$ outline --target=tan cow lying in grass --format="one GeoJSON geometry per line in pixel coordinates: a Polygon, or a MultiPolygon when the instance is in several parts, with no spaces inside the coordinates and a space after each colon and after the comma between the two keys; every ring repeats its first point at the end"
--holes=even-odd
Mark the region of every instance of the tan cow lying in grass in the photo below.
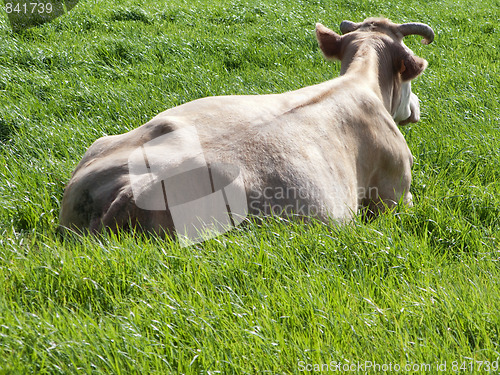
{"type": "Polygon", "coordinates": [[[434,34],[429,26],[417,23],[398,25],[384,19],[368,19],[359,25],[345,20],[341,25],[342,37],[319,23],[315,28],[320,47],[326,58],[341,60],[341,76],[329,81],[290,92],[269,95],[208,97],[190,102],[161,113],[144,125],[125,134],[105,137],[97,140],[88,150],[76,168],[65,190],[59,221],[63,227],[92,232],[134,226],[149,231],[192,235],[188,216],[196,218],[206,226],[192,225],[196,231],[212,228],[219,220],[233,226],[248,214],[265,214],[312,216],[322,220],[347,221],[361,208],[368,207],[376,213],[401,201],[411,204],[410,190],[412,155],[397,125],[419,121],[418,98],[411,92],[410,81],[422,73],[428,63],[415,55],[402,42],[404,35],[422,35],[426,44],[432,42],[434,34]]]}

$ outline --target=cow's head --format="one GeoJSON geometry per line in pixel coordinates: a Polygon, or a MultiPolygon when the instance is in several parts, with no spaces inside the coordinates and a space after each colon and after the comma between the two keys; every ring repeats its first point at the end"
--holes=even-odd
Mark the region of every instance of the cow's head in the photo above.
{"type": "Polygon", "coordinates": [[[380,87],[383,92],[384,102],[396,123],[404,125],[410,122],[418,122],[420,113],[418,97],[411,92],[411,80],[421,74],[427,65],[427,61],[415,55],[403,42],[404,37],[410,35],[420,35],[425,38],[421,43],[428,44],[434,40],[434,32],[428,25],[417,23],[395,24],[386,19],[376,18],[370,18],[360,23],[354,23],[350,21],[343,21],[340,26],[341,31],[344,35],[340,35],[320,24],[316,24],[316,32],[319,44],[326,58],[331,59],[337,59],[341,61],[341,75],[346,73],[354,60],[359,57],[358,53],[367,42],[378,52],[378,62],[377,73],[379,77],[380,87]]]}

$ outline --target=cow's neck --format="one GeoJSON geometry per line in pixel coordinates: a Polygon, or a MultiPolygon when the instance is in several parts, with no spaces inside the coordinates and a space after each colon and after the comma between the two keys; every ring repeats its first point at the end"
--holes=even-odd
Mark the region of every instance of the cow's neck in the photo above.
{"type": "Polygon", "coordinates": [[[350,80],[355,80],[363,83],[364,86],[371,88],[374,93],[379,97],[384,104],[385,108],[392,114],[393,79],[392,62],[386,53],[380,52],[383,48],[377,47],[377,44],[371,41],[366,41],[360,44],[359,48],[349,55],[344,56],[343,60],[352,61],[346,68],[343,63],[340,75],[348,76],[350,80]]]}

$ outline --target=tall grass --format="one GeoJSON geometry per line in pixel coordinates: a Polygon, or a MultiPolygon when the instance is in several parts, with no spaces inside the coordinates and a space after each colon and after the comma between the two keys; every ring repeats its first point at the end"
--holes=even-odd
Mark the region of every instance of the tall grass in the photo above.
{"type": "Polygon", "coordinates": [[[500,320],[499,316],[500,142],[499,0],[430,2],[424,1],[389,2],[376,0],[300,1],[171,1],[164,3],[145,1],[82,1],[68,14],[42,26],[13,34],[5,18],[0,22],[0,369],[7,373],[261,373],[292,373],[330,363],[430,364],[434,373],[439,365],[485,367],[480,361],[495,361],[499,356],[500,320]],[[437,34],[433,45],[421,46],[418,37],[407,37],[407,45],[430,62],[427,71],[414,82],[413,89],[421,99],[422,121],[402,130],[415,157],[412,190],[416,205],[366,224],[359,220],[341,228],[315,223],[304,225],[274,218],[248,224],[225,235],[196,246],[181,248],[178,243],[128,232],[98,237],[60,236],[56,230],[63,189],[79,159],[95,138],[131,130],[166,108],[208,95],[259,94],[291,90],[336,77],[340,66],[324,62],[314,38],[313,27],[317,21],[337,30],[342,19],[359,20],[381,14],[397,22],[418,21],[430,24],[437,34]]]}

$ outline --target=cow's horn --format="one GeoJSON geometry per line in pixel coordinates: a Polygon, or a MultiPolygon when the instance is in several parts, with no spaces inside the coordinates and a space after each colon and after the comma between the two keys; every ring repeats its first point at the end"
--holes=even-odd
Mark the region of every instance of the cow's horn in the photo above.
{"type": "Polygon", "coordinates": [[[434,33],[431,27],[425,24],[421,23],[405,23],[398,26],[399,33],[400,31],[403,36],[414,35],[419,35],[425,38],[422,42],[424,44],[431,44],[434,39],[434,33]]]}
{"type": "Polygon", "coordinates": [[[340,27],[341,32],[344,34],[357,30],[360,26],[362,24],[358,23],[356,23],[349,21],[345,20],[341,22],[340,27]]]}

